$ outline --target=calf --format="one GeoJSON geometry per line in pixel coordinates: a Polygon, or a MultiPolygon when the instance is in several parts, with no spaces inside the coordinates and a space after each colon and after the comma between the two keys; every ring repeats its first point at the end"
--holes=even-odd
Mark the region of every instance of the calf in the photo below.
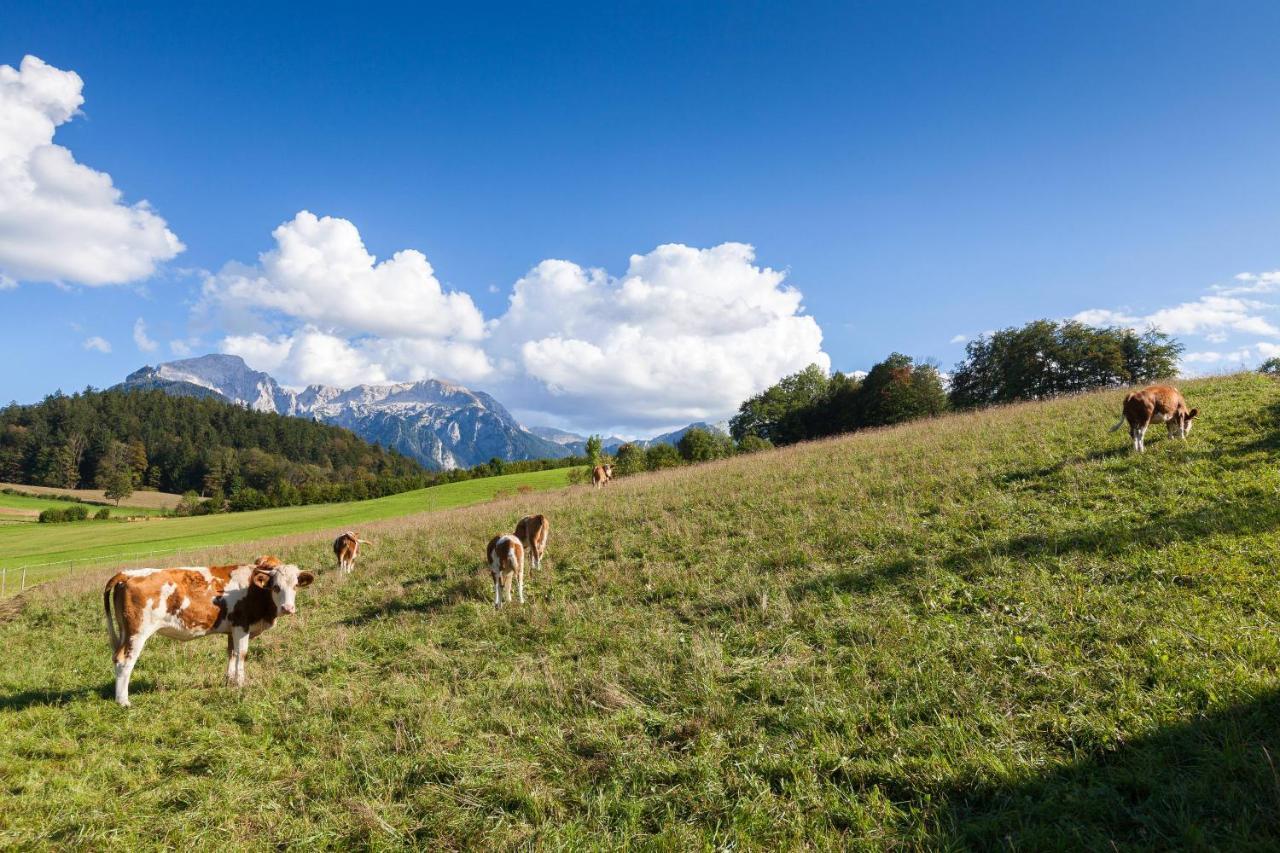
{"type": "Polygon", "coordinates": [[[545,553],[549,531],[549,524],[547,519],[543,514],[523,517],[518,523],[515,529],[515,535],[520,539],[525,551],[529,553],[531,567],[540,571],[542,558],[545,553]]]}
{"type": "Polygon", "coordinates": [[[612,465],[596,465],[592,471],[592,480],[593,484],[596,488],[600,488],[613,477],[612,465]]]}
{"type": "Polygon", "coordinates": [[[487,563],[494,581],[494,609],[500,609],[502,605],[502,592],[505,591],[506,601],[510,604],[512,580],[514,576],[516,581],[519,603],[524,604],[523,577],[524,549],[519,539],[513,535],[501,535],[495,537],[489,542],[487,550],[487,563]]]}
{"type": "Polygon", "coordinates": [[[1152,422],[1165,423],[1170,437],[1185,439],[1191,431],[1193,419],[1198,415],[1198,409],[1188,409],[1182,395],[1176,388],[1166,385],[1154,385],[1130,393],[1124,398],[1122,418],[1110,429],[1112,433],[1128,422],[1134,451],[1145,452],[1145,432],[1152,422]]]}
{"type": "Polygon", "coordinates": [[[285,564],[274,557],[264,556],[251,565],[124,570],[107,581],[103,596],[107,626],[114,653],[116,702],[125,707],[129,706],[129,683],[133,667],[152,633],[184,641],[209,634],[228,634],[228,661],[226,677],[228,685],[243,686],[245,661],[249,640],[271,627],[279,615],[296,613],[295,592],[313,582],[313,574],[285,564]]]}
{"type": "Polygon", "coordinates": [[[354,532],[348,531],[337,538],[333,544],[333,549],[338,562],[338,570],[348,574],[353,570],[355,561],[359,551],[359,546],[363,544],[373,544],[365,540],[359,539],[354,532]]]}

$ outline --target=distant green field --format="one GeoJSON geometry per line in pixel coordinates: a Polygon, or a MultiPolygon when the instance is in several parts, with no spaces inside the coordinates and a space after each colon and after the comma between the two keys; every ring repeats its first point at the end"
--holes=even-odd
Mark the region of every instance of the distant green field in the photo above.
{"type": "MultiPolygon", "coordinates": [[[[566,486],[571,468],[464,481],[367,501],[316,505],[134,523],[83,522],[57,525],[23,524],[0,525],[0,569],[72,560],[90,562],[117,555],[141,554],[224,545],[402,516],[425,511],[461,506],[491,500],[498,492],[515,492],[524,485],[539,491],[566,486]]],[[[66,570],[66,566],[29,570],[28,584],[46,575],[54,576],[66,570]]],[[[69,504],[50,500],[49,505],[64,506],[69,504]]],[[[7,495],[0,496],[12,500],[26,500],[7,495]]]]}
{"type": "MultiPolygon", "coordinates": [[[[73,505],[73,502],[46,498],[0,493],[0,508],[6,508],[41,511],[45,509],[63,509],[73,505]]],[[[126,516],[157,515],[162,514],[162,510],[130,506],[125,504],[118,507],[114,506],[109,506],[113,516],[126,516]]],[[[92,512],[96,512],[103,505],[84,503],[92,512]]]]}

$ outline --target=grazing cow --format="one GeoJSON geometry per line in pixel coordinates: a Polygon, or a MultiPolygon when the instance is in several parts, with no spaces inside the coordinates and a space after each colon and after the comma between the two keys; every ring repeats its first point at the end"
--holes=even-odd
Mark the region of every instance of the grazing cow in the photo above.
{"type": "Polygon", "coordinates": [[[1131,392],[1124,399],[1122,417],[1109,431],[1115,432],[1128,421],[1134,451],[1145,452],[1145,432],[1152,422],[1165,423],[1170,437],[1185,439],[1191,431],[1193,419],[1198,415],[1198,409],[1188,409],[1182,395],[1176,388],[1166,385],[1153,385],[1138,391],[1131,392]]]}
{"type": "Polygon", "coordinates": [[[521,518],[515,529],[515,534],[520,540],[525,550],[529,554],[531,567],[540,571],[543,557],[545,553],[549,531],[549,523],[546,516],[540,514],[521,518]]]}
{"type": "Polygon", "coordinates": [[[593,484],[596,488],[600,488],[607,482],[613,478],[612,465],[596,465],[592,471],[592,480],[593,484]]]}
{"type": "Polygon", "coordinates": [[[354,532],[348,531],[337,538],[333,544],[333,549],[338,562],[338,570],[348,574],[353,570],[355,561],[359,551],[359,546],[363,544],[373,544],[365,540],[359,539],[354,532]]]}
{"type": "Polygon", "coordinates": [[[513,576],[516,581],[519,603],[524,604],[523,575],[524,549],[519,539],[513,535],[500,535],[495,537],[488,543],[487,554],[487,562],[494,581],[494,604],[496,610],[502,607],[502,592],[504,591],[507,603],[511,602],[511,589],[513,576]]]}
{"type": "Polygon", "coordinates": [[[128,708],[130,675],[150,635],[156,634],[185,641],[209,634],[228,634],[228,661],[226,678],[228,685],[243,686],[245,659],[249,640],[271,627],[279,615],[296,613],[295,590],[309,585],[314,579],[313,574],[265,555],[250,565],[127,570],[119,572],[107,582],[103,596],[108,632],[114,650],[116,702],[128,708]]]}

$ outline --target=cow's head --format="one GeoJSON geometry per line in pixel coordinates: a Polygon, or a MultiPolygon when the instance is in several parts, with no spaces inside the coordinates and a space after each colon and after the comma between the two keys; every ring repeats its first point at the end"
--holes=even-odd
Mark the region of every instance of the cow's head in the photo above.
{"type": "Polygon", "coordinates": [[[1184,438],[1191,433],[1193,419],[1198,415],[1198,408],[1194,408],[1188,411],[1185,409],[1175,414],[1173,418],[1167,423],[1168,432],[1171,437],[1180,437],[1184,438]]]}
{"type": "Polygon", "coordinates": [[[605,474],[607,478],[612,479],[613,475],[613,468],[611,464],[604,465],[605,474]]]}
{"type": "Polygon", "coordinates": [[[292,614],[296,612],[296,591],[311,584],[315,576],[310,572],[300,570],[296,565],[282,564],[277,560],[274,565],[263,565],[261,560],[255,566],[251,579],[254,585],[269,592],[278,612],[285,614],[292,614]]]}

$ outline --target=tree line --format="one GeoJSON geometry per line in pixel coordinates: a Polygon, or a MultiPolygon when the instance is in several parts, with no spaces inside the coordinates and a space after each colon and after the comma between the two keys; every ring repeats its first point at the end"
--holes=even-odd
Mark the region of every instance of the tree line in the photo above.
{"type": "Polygon", "coordinates": [[[1175,375],[1183,345],[1155,329],[1141,334],[1130,329],[1090,327],[1079,322],[1042,320],[982,336],[967,345],[965,357],[946,378],[936,367],[895,352],[862,377],[838,373],[829,376],[817,365],[812,365],[743,402],[731,423],[731,435],[740,443],[752,435],[779,445],[938,415],[949,409],[968,409],[1023,400],[1034,400],[1101,388],[1146,383],[1175,375]]]}
{"type": "Polygon", "coordinates": [[[141,488],[195,495],[195,503],[213,510],[254,508],[361,499],[391,494],[431,484],[432,476],[412,459],[363,441],[350,431],[310,420],[254,411],[221,401],[168,395],[161,391],[87,391],[68,396],[58,392],[33,405],[11,404],[0,411],[0,480],[64,488],[103,488],[117,503],[141,488]]]}

